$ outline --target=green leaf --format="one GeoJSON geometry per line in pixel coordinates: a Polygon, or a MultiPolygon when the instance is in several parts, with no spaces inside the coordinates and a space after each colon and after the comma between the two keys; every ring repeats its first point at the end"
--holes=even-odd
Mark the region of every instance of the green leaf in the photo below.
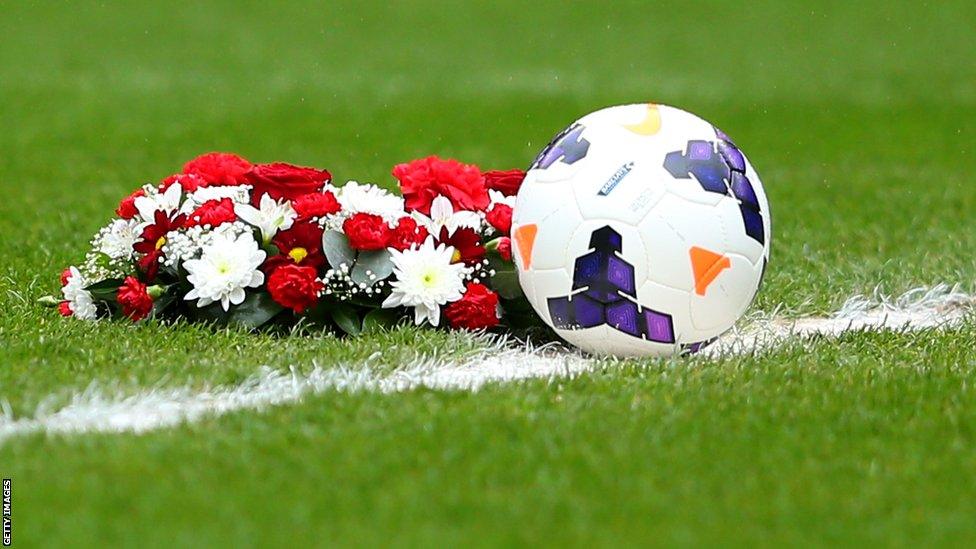
{"type": "Polygon", "coordinates": [[[374,333],[393,328],[397,324],[401,317],[400,313],[395,309],[385,309],[379,308],[371,311],[363,318],[362,329],[364,333],[374,333]]]}
{"type": "Polygon", "coordinates": [[[323,251],[330,265],[334,268],[338,268],[341,264],[345,263],[348,267],[352,268],[355,261],[355,253],[349,245],[348,240],[344,234],[334,230],[328,230],[323,233],[322,241],[323,247],[323,251]]]}
{"type": "Polygon", "coordinates": [[[285,309],[277,303],[266,292],[257,292],[248,294],[244,301],[238,305],[232,305],[226,313],[218,302],[199,309],[192,303],[189,308],[189,315],[202,320],[208,320],[223,325],[235,325],[251,329],[255,329],[265,324],[285,309]]]}
{"type": "Polygon", "coordinates": [[[352,336],[357,336],[362,332],[361,323],[358,316],[352,307],[337,304],[331,311],[333,320],[342,331],[352,336]]]}
{"type": "Polygon", "coordinates": [[[114,301],[116,297],[119,287],[125,282],[121,279],[106,279],[90,285],[85,288],[92,296],[95,300],[105,300],[114,301]]]}
{"type": "Polygon", "coordinates": [[[165,294],[155,300],[153,304],[153,308],[151,313],[153,317],[159,317],[165,310],[168,307],[176,301],[176,296],[172,294],[165,294]]]}
{"type": "Polygon", "coordinates": [[[388,278],[393,272],[394,266],[388,250],[377,250],[375,251],[363,251],[358,254],[355,265],[350,273],[350,277],[358,284],[366,283],[369,287],[381,280],[388,278]],[[367,273],[367,270],[376,277],[371,280],[367,273]]]}
{"type": "Polygon", "coordinates": [[[46,295],[37,299],[37,303],[43,306],[48,307],[58,307],[61,301],[61,299],[51,295],[46,295]]]}
{"type": "Polygon", "coordinates": [[[496,274],[491,277],[491,286],[502,298],[509,299],[517,299],[523,297],[524,295],[519,282],[517,272],[514,264],[505,262],[497,257],[489,257],[489,268],[494,270],[496,274]]]}

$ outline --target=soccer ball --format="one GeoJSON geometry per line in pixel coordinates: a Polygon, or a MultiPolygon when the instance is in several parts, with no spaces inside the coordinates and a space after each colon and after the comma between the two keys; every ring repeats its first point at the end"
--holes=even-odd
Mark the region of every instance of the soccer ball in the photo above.
{"type": "Polygon", "coordinates": [[[611,107],[589,114],[559,133],[535,158],[520,189],[513,214],[512,249],[522,289],[538,315],[564,339],[590,353],[623,356],[644,356],[694,352],[731,328],[749,306],[759,288],[769,256],[770,234],[769,206],[757,173],[728,136],[701,118],[676,108],[651,103],[611,107]]]}

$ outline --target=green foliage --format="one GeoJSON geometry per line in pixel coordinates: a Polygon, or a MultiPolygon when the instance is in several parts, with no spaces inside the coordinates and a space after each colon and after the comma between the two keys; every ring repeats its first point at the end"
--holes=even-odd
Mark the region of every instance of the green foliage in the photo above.
{"type": "Polygon", "coordinates": [[[343,264],[352,269],[356,256],[356,252],[349,246],[348,239],[341,232],[334,230],[328,230],[323,233],[323,252],[330,265],[334,268],[338,268],[343,264]]]}
{"type": "Polygon", "coordinates": [[[373,251],[359,251],[356,257],[355,264],[351,272],[350,276],[354,282],[371,286],[377,282],[385,279],[392,275],[394,268],[390,254],[387,250],[377,250],[373,251]],[[370,274],[374,275],[374,278],[370,278],[370,274]]]}
{"type": "Polygon", "coordinates": [[[351,336],[358,336],[362,331],[362,323],[356,309],[349,305],[339,303],[329,308],[329,312],[333,320],[340,329],[345,333],[351,336]]]}
{"type": "Polygon", "coordinates": [[[285,309],[273,300],[270,295],[264,292],[249,292],[243,302],[238,305],[231,305],[226,312],[220,303],[213,303],[204,307],[197,307],[195,303],[189,304],[185,309],[189,318],[221,325],[234,326],[249,329],[255,329],[263,326],[285,309]]]}

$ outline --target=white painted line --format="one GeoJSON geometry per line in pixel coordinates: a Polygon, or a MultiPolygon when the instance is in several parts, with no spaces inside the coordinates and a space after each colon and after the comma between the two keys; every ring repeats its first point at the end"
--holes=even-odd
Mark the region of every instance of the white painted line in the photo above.
{"type": "Polygon", "coordinates": [[[961,291],[958,287],[941,284],[930,288],[916,288],[895,299],[876,291],[874,297],[856,296],[849,298],[841,308],[830,317],[811,317],[794,319],[772,318],[752,322],[742,329],[735,328],[701,352],[708,356],[748,354],[781,344],[786,341],[817,336],[836,337],[845,333],[868,330],[913,331],[956,325],[976,308],[976,297],[961,291]]]}
{"type": "MultiPolygon", "coordinates": [[[[450,391],[457,390],[476,391],[489,384],[535,379],[568,378],[600,367],[606,363],[550,346],[535,349],[517,348],[503,338],[486,348],[456,363],[442,359],[422,359],[389,373],[379,373],[367,364],[354,367],[314,368],[308,375],[265,368],[238,386],[196,391],[189,388],[155,389],[126,396],[109,395],[94,387],[73,396],[68,404],[56,410],[41,406],[33,417],[14,418],[8,409],[0,412],[0,442],[12,436],[41,432],[55,434],[100,432],[105,433],[140,433],[242,410],[255,410],[298,402],[305,396],[331,391],[346,392],[373,391],[383,393],[403,392],[421,388],[450,391]]],[[[953,288],[939,286],[934,288],[914,290],[897,299],[855,297],[850,299],[834,316],[825,318],[771,319],[754,321],[744,330],[730,332],[702,352],[708,356],[745,354],[764,350],[791,339],[813,335],[836,336],[850,331],[867,329],[916,330],[957,324],[974,309],[976,299],[953,288]]]]}

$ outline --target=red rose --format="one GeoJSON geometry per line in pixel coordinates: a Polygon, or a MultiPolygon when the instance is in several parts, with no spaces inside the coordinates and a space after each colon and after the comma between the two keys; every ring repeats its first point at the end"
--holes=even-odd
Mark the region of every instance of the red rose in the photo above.
{"type": "Polygon", "coordinates": [[[377,215],[359,212],[347,219],[343,225],[343,230],[349,241],[350,247],[356,250],[378,250],[386,248],[390,243],[393,232],[383,218],[377,215]]]}
{"type": "Polygon", "coordinates": [[[127,220],[131,219],[137,215],[138,211],[134,205],[136,198],[141,197],[145,195],[145,191],[140,188],[122,200],[115,212],[120,217],[127,220]]]}
{"type": "Polygon", "coordinates": [[[300,314],[318,302],[320,292],[326,287],[317,277],[316,268],[291,264],[287,264],[279,267],[272,272],[267,281],[267,288],[272,298],[281,305],[290,309],[296,313],[300,314]]]}
{"type": "Polygon", "coordinates": [[[451,327],[459,329],[476,330],[494,327],[499,324],[498,309],[498,295],[480,283],[469,282],[466,286],[466,291],[460,300],[447,304],[444,309],[444,313],[449,322],[451,327]]]}
{"type": "Polygon", "coordinates": [[[486,220],[496,229],[500,232],[506,235],[510,233],[512,222],[512,209],[509,205],[502,203],[496,203],[486,215],[486,220]]]}
{"type": "Polygon", "coordinates": [[[512,259],[511,239],[507,236],[499,239],[499,241],[496,249],[502,259],[506,261],[511,261],[512,259]]]}
{"type": "Polygon", "coordinates": [[[438,244],[442,243],[453,247],[455,251],[451,262],[462,262],[468,265],[473,265],[479,263],[485,258],[486,250],[482,244],[479,234],[472,229],[465,227],[459,228],[449,235],[447,227],[442,227],[438,244]]]}
{"type": "Polygon", "coordinates": [[[415,245],[421,244],[425,241],[429,234],[427,228],[419,225],[413,218],[408,216],[401,218],[393,231],[392,237],[389,246],[398,250],[403,251],[408,249],[415,245]]]}
{"type": "Polygon", "coordinates": [[[298,215],[298,219],[308,219],[317,217],[321,217],[339,212],[341,208],[334,194],[330,191],[311,193],[300,196],[292,201],[292,206],[298,215]]]}
{"type": "Polygon", "coordinates": [[[159,186],[159,191],[164,192],[174,183],[180,183],[182,190],[186,193],[191,193],[202,187],[206,187],[210,184],[199,175],[193,174],[175,174],[164,179],[159,186]]]}
{"type": "Polygon", "coordinates": [[[432,201],[439,195],[447,197],[451,202],[455,210],[483,211],[489,204],[489,199],[480,170],[477,166],[464,164],[454,160],[443,160],[435,156],[424,158],[395,166],[392,174],[399,181],[406,208],[429,215],[432,201]]]}
{"type": "Polygon", "coordinates": [[[244,176],[245,181],[253,186],[252,201],[255,205],[259,204],[261,198],[265,193],[275,200],[284,199],[293,200],[303,195],[322,191],[324,184],[331,179],[331,175],[328,171],[282,163],[272,163],[255,165],[244,176]]]}
{"type": "Polygon", "coordinates": [[[224,198],[219,200],[211,200],[206,202],[194,210],[189,217],[185,224],[186,227],[201,226],[209,225],[211,227],[216,227],[222,224],[236,221],[237,217],[234,210],[234,202],[229,198],[224,198]]]}
{"type": "Polygon", "coordinates": [[[271,257],[267,260],[262,268],[266,273],[270,273],[278,267],[287,264],[295,264],[305,266],[310,266],[317,269],[325,265],[326,261],[322,248],[322,240],[323,230],[318,224],[309,222],[300,222],[293,225],[290,229],[278,232],[272,241],[279,250],[279,254],[271,257]]]}
{"type": "Polygon", "coordinates": [[[118,290],[117,297],[117,301],[121,305],[124,315],[134,321],[142,319],[149,315],[153,306],[153,299],[148,293],[147,286],[132,276],[127,276],[118,290]]]}
{"type": "Polygon", "coordinates": [[[208,183],[216,185],[238,185],[245,182],[244,175],[252,168],[252,164],[243,158],[234,154],[213,152],[199,156],[184,165],[183,174],[192,174],[198,176],[208,183]]]}
{"type": "Polygon", "coordinates": [[[58,310],[60,315],[64,317],[69,317],[73,315],[73,312],[70,307],[70,303],[67,301],[61,301],[58,305],[58,310]]]}
{"type": "Polygon", "coordinates": [[[525,172],[517,169],[502,171],[496,170],[485,172],[484,176],[485,186],[489,189],[496,190],[508,196],[514,196],[518,191],[525,176],[525,172]]]}

